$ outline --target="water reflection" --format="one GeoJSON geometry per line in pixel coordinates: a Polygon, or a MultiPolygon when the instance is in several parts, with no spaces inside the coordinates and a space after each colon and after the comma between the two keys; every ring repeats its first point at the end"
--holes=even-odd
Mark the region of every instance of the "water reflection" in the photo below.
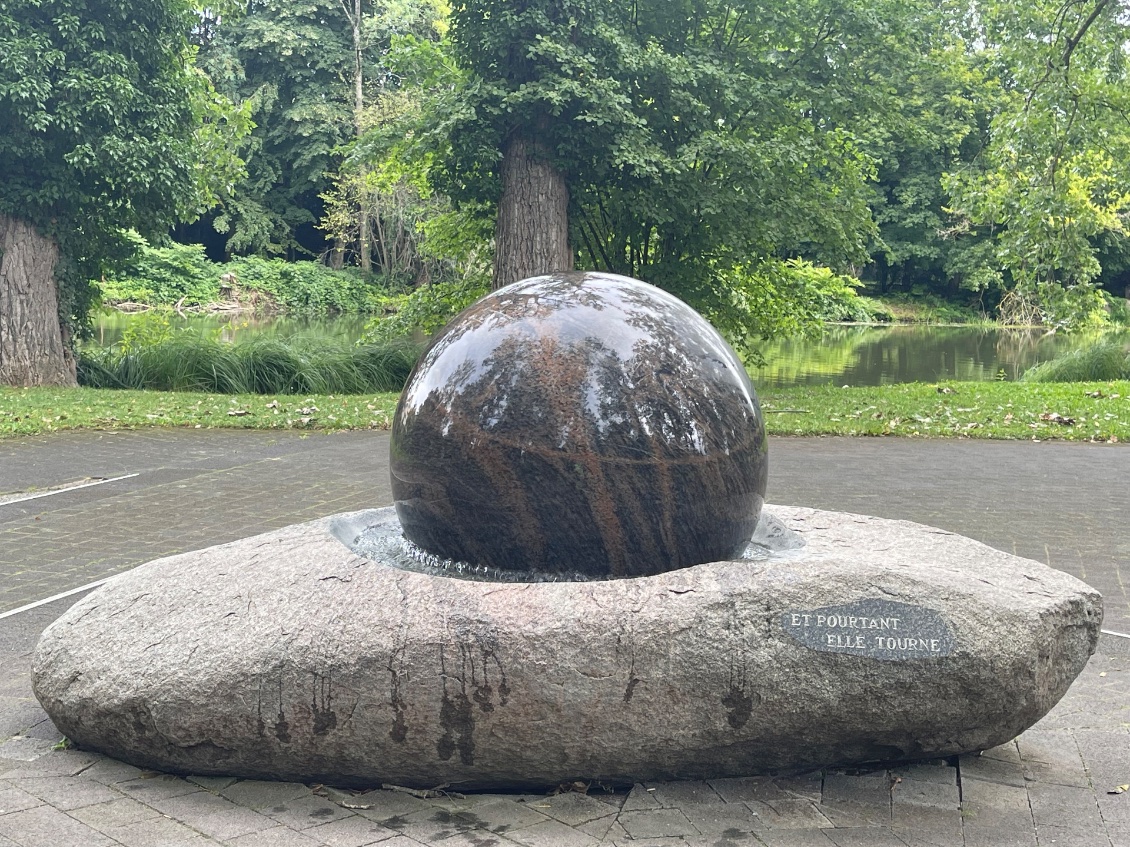
{"type": "Polygon", "coordinates": [[[1094,340],[1085,336],[1053,335],[1041,330],[1023,330],[980,327],[896,326],[886,328],[829,326],[820,340],[786,339],[765,343],[761,349],[767,363],[764,367],[749,369],[756,386],[835,385],[867,386],[910,382],[1015,380],[1031,366],[1094,340]]]}

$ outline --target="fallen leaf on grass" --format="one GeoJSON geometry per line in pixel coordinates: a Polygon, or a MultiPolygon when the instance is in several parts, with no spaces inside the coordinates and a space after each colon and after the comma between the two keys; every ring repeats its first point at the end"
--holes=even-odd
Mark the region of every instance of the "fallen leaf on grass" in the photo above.
{"type": "Polygon", "coordinates": [[[239,417],[246,416],[250,414],[248,410],[238,409],[228,410],[227,414],[228,416],[239,417]]]}
{"type": "Polygon", "coordinates": [[[1074,426],[1077,421],[1073,418],[1061,416],[1059,413],[1043,413],[1039,415],[1040,420],[1046,421],[1066,426],[1074,426]]]}
{"type": "Polygon", "coordinates": [[[1100,398],[1104,398],[1107,396],[1100,390],[1096,390],[1094,391],[1085,393],[1085,396],[1098,399],[1100,398]]]}

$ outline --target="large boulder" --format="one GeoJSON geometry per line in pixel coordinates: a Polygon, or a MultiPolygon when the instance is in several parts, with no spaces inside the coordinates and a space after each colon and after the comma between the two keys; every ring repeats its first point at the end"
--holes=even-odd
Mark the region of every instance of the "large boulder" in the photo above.
{"type": "Polygon", "coordinates": [[[543,787],[576,778],[622,783],[641,780],[732,776],[840,764],[931,758],[992,747],[1016,736],[1050,710],[1081,670],[1096,645],[1102,609],[1099,594],[1070,576],[955,535],[916,524],[779,506],[773,513],[808,543],[760,561],[722,561],[637,579],[539,584],[479,582],[400,570],[359,557],[347,545],[368,525],[392,522],[392,509],[339,516],[152,563],[116,578],[78,603],[45,632],[34,656],[34,691],[60,730],[81,746],[159,770],[371,786],[380,783],[471,788],[543,787]]]}

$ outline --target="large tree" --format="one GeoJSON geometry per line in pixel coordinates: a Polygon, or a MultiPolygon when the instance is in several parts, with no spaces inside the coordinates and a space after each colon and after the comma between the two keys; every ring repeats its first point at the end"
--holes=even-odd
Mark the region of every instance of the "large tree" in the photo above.
{"type": "Polygon", "coordinates": [[[795,0],[779,5],[748,0],[640,0],[630,4],[595,0],[469,0],[454,9],[452,35],[457,58],[471,74],[452,102],[445,188],[457,198],[498,200],[495,284],[572,265],[575,256],[586,266],[630,273],[671,287],[693,300],[724,299],[737,270],[763,258],[804,256],[841,265],[862,258],[872,226],[867,210],[865,184],[872,164],[857,143],[861,123],[882,124],[892,112],[889,74],[918,49],[913,28],[915,3],[795,0]]]}
{"type": "Polygon", "coordinates": [[[238,118],[215,100],[206,80],[193,68],[187,36],[198,20],[187,0],[20,0],[0,7],[0,385],[75,384],[71,339],[86,317],[91,295],[89,283],[103,261],[126,249],[123,227],[150,234],[164,233],[175,220],[198,213],[218,184],[231,180],[233,168],[211,169],[199,155],[224,151],[229,134],[224,125],[238,118]]]}
{"type": "Polygon", "coordinates": [[[1003,305],[1018,319],[1036,319],[1069,325],[1094,312],[1100,302],[1094,284],[1100,272],[1099,247],[1114,244],[1125,233],[1130,207],[1130,81],[1127,49],[1130,44],[1130,13],[1124,0],[1031,0],[1022,4],[1000,0],[981,0],[969,5],[967,38],[971,57],[1000,88],[984,150],[964,168],[955,168],[946,180],[960,227],[987,234],[986,271],[1008,290],[1003,305]]]}

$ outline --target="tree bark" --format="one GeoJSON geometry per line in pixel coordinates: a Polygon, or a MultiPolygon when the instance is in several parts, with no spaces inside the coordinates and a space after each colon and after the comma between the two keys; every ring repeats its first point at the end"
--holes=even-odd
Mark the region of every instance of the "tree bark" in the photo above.
{"type": "Polygon", "coordinates": [[[563,174],[549,162],[548,152],[542,144],[517,137],[510,141],[505,150],[501,167],[502,190],[496,226],[496,248],[493,284],[494,289],[528,277],[574,269],[573,252],[568,242],[568,188],[563,174]]]}
{"type": "Polygon", "coordinates": [[[65,339],[59,316],[55,274],[60,255],[57,243],[22,221],[0,213],[0,385],[25,386],[53,385],[77,386],[75,361],[65,339]]]}

